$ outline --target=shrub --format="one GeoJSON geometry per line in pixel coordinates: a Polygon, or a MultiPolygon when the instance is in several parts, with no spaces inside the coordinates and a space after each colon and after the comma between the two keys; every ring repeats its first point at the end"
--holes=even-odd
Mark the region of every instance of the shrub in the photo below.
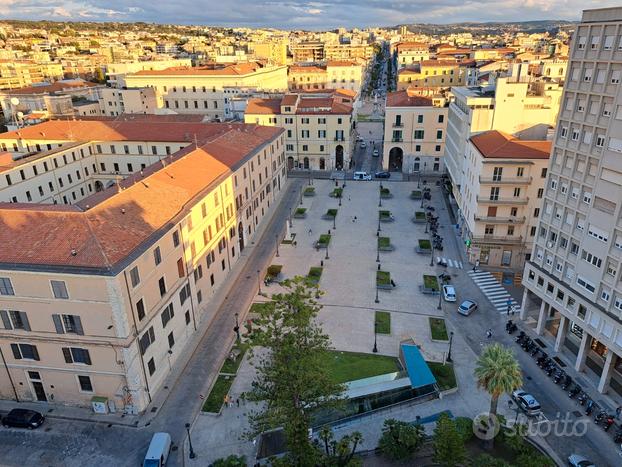
{"type": "Polygon", "coordinates": [[[429,324],[431,332],[432,339],[437,340],[448,341],[448,335],[444,319],[440,318],[436,318],[430,317],[429,320],[429,324]]]}
{"type": "Polygon", "coordinates": [[[395,460],[402,460],[411,457],[422,446],[424,438],[424,431],[422,425],[413,425],[409,423],[392,419],[388,419],[384,421],[382,433],[378,447],[388,458],[395,460]]]}
{"type": "Polygon", "coordinates": [[[377,271],[376,280],[377,285],[385,286],[390,285],[391,285],[390,273],[386,271],[377,271]]]}
{"type": "Polygon", "coordinates": [[[226,458],[220,458],[213,462],[212,467],[247,467],[247,461],[245,456],[230,455],[226,458]]]}
{"type": "Polygon", "coordinates": [[[327,234],[321,234],[319,238],[318,243],[323,246],[327,245],[329,244],[331,239],[331,235],[327,234]]]}
{"type": "Polygon", "coordinates": [[[419,247],[420,249],[427,250],[431,250],[431,243],[429,240],[425,239],[419,239],[418,241],[419,247]]]}
{"type": "Polygon", "coordinates": [[[424,288],[433,290],[434,291],[440,291],[437,277],[433,275],[424,275],[423,278],[424,284],[424,288]]]}

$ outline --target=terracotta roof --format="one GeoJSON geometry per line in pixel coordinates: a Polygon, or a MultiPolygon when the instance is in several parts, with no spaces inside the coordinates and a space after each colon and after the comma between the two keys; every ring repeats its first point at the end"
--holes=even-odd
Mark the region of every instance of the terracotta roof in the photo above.
{"type": "Polygon", "coordinates": [[[325,67],[319,66],[314,66],[290,66],[289,68],[289,72],[292,73],[325,73],[326,71],[325,67]]]}
{"type": "MultiPolygon", "coordinates": [[[[344,102],[333,96],[325,97],[313,97],[302,94],[299,98],[297,104],[295,114],[351,114],[353,110],[352,105],[344,102]]],[[[258,98],[249,100],[246,111],[247,115],[261,114],[266,115],[277,115],[281,114],[281,105],[294,105],[295,103],[288,100],[288,104],[284,103],[286,96],[281,99],[277,98],[265,99],[258,98]]]]}
{"type": "Polygon", "coordinates": [[[141,70],[131,75],[146,76],[159,75],[163,76],[178,75],[247,75],[255,72],[263,67],[263,63],[253,62],[248,63],[228,64],[211,64],[195,67],[172,67],[161,70],[141,70]]]}
{"type": "Polygon", "coordinates": [[[551,141],[539,140],[521,140],[506,133],[495,130],[491,130],[473,136],[469,138],[484,158],[534,159],[548,159],[550,154],[551,146],[551,141]]]}
{"type": "Polygon", "coordinates": [[[418,50],[425,49],[426,51],[429,49],[429,45],[424,43],[416,42],[402,42],[398,44],[397,43],[396,47],[398,51],[403,50],[418,50]]]}
{"type": "Polygon", "coordinates": [[[410,94],[407,90],[400,91],[387,93],[386,104],[387,107],[404,107],[408,106],[419,107],[419,106],[426,107],[433,107],[433,102],[431,98],[425,97],[410,94]]]}
{"type": "Polygon", "coordinates": [[[326,66],[335,67],[342,67],[361,66],[352,60],[329,60],[326,64],[326,66]]]}
{"type": "Polygon", "coordinates": [[[3,90],[1,94],[11,95],[15,94],[19,95],[34,94],[53,94],[61,92],[73,91],[81,89],[85,89],[98,86],[102,86],[101,84],[85,81],[76,80],[72,81],[58,81],[48,85],[34,86],[8,90],[3,90]]]}
{"type": "Polygon", "coordinates": [[[419,66],[424,67],[443,67],[454,68],[458,66],[458,63],[456,62],[451,61],[447,60],[425,60],[418,63],[421,65],[419,66]]]}
{"type": "Polygon", "coordinates": [[[281,110],[282,100],[279,98],[269,98],[265,99],[259,98],[249,99],[245,112],[247,114],[280,114],[281,110]]]}
{"type": "Polygon", "coordinates": [[[298,99],[298,95],[294,94],[287,94],[282,98],[281,102],[281,106],[291,106],[295,105],[298,99]]]}
{"type": "Polygon", "coordinates": [[[161,230],[169,230],[174,219],[183,214],[191,200],[228,173],[247,156],[279,135],[283,129],[236,124],[199,147],[192,145],[165,159],[148,167],[141,174],[137,173],[121,182],[121,191],[115,186],[82,200],[76,205],[53,205],[0,203],[0,264],[13,267],[27,267],[97,269],[118,272],[119,266],[125,267],[128,258],[145,242],[156,237],[161,230]]]}

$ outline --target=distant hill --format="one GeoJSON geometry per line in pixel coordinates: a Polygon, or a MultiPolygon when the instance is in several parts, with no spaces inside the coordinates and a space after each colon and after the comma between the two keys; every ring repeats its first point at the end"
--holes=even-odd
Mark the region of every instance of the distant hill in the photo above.
{"type": "Polygon", "coordinates": [[[561,29],[572,29],[576,23],[564,20],[540,20],[536,21],[512,22],[467,22],[447,24],[440,24],[418,23],[397,25],[396,29],[402,26],[406,26],[408,30],[415,33],[434,34],[444,34],[470,32],[477,35],[484,34],[497,34],[510,31],[520,31],[528,33],[551,32],[561,29]]]}

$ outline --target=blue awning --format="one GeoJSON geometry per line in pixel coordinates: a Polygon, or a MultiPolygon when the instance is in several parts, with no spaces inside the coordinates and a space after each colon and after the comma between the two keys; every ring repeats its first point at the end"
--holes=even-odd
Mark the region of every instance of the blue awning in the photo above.
{"type": "Polygon", "coordinates": [[[415,389],[435,384],[436,380],[416,345],[402,344],[401,347],[406,368],[413,388],[415,389]]]}

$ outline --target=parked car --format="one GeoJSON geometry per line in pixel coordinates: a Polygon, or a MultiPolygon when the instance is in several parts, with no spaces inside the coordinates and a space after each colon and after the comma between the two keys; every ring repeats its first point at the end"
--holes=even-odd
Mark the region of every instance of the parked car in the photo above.
{"type": "Polygon", "coordinates": [[[578,454],[573,454],[568,457],[568,464],[572,467],[596,467],[594,463],[586,458],[578,454]]]}
{"type": "Polygon", "coordinates": [[[361,144],[361,148],[366,148],[367,146],[365,141],[362,141],[361,144]]]}
{"type": "Polygon", "coordinates": [[[531,416],[535,416],[541,414],[541,407],[538,401],[530,394],[522,390],[516,390],[511,395],[512,399],[516,402],[519,408],[524,411],[526,415],[531,416]]]}
{"type": "Polygon", "coordinates": [[[458,308],[458,313],[459,313],[465,316],[469,316],[471,313],[477,309],[477,303],[471,300],[464,300],[460,305],[458,308]]]}
{"type": "Polygon", "coordinates": [[[45,418],[38,412],[26,409],[12,409],[2,420],[2,425],[5,427],[16,427],[21,428],[34,429],[40,426],[44,422],[45,418]]]}
{"type": "Polygon", "coordinates": [[[371,175],[366,172],[354,172],[353,179],[356,180],[370,180],[372,179],[371,175]]]}
{"type": "Polygon", "coordinates": [[[374,178],[390,178],[390,172],[387,172],[384,171],[380,172],[376,172],[374,176],[376,177],[374,178]]]}
{"type": "Polygon", "coordinates": [[[378,157],[379,155],[379,151],[378,149],[374,149],[372,153],[373,158],[374,157],[378,157]]]}
{"type": "Polygon", "coordinates": [[[446,259],[444,258],[439,258],[437,261],[437,265],[444,267],[448,267],[448,263],[446,259]]]}
{"type": "Polygon", "coordinates": [[[455,288],[451,285],[443,285],[443,294],[445,301],[450,302],[456,302],[456,295],[455,288]]]}

